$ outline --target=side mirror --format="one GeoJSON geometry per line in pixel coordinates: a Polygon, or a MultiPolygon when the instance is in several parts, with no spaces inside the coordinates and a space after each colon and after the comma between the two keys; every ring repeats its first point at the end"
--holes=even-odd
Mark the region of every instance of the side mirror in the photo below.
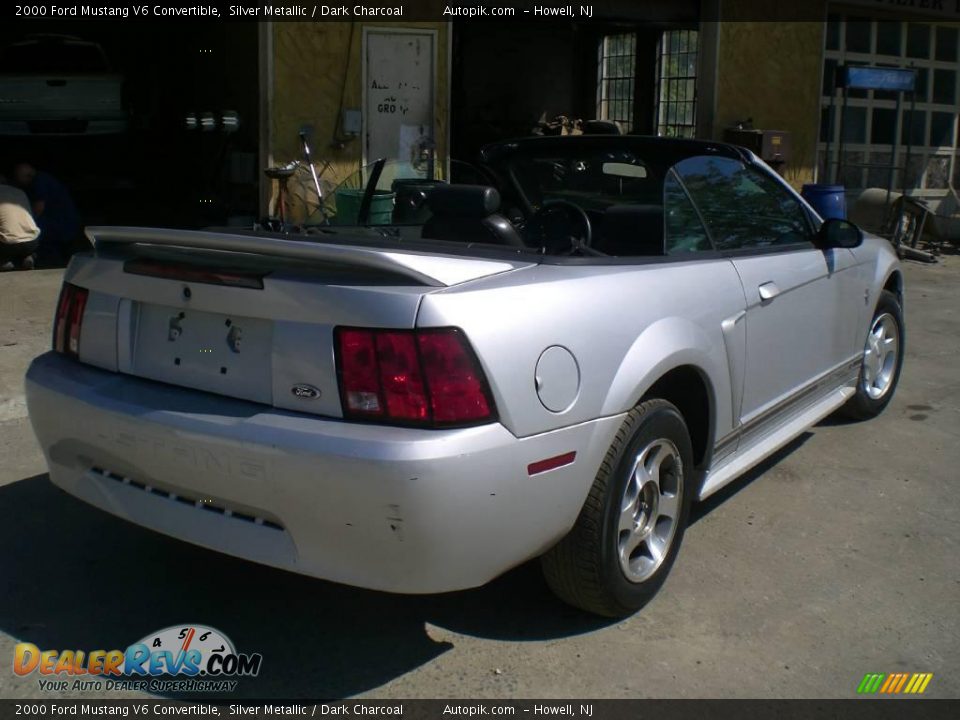
{"type": "Polygon", "coordinates": [[[815,240],[816,244],[820,249],[839,248],[855,248],[861,245],[863,241],[863,234],[859,227],[844,219],[831,218],[826,220],[821,226],[815,240]]]}

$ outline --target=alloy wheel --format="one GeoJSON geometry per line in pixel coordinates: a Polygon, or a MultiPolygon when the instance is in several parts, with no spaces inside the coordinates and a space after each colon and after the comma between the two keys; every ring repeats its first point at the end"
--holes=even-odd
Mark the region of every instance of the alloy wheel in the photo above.
{"type": "Polygon", "coordinates": [[[621,569],[628,580],[635,583],[642,582],[654,574],[668,556],[677,528],[682,506],[683,480],[683,465],[679,450],[672,441],[662,438],[648,443],[635,457],[622,499],[618,528],[618,550],[621,569]]]}
{"type": "Polygon", "coordinates": [[[861,378],[863,389],[872,400],[878,400],[888,393],[893,384],[899,356],[899,334],[896,320],[890,313],[884,313],[876,318],[868,335],[864,352],[861,378]]]}

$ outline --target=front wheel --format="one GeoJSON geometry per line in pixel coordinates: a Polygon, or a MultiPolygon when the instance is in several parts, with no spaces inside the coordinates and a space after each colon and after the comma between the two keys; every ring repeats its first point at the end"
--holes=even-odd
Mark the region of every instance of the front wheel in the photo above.
{"type": "Polygon", "coordinates": [[[903,362],[904,352],[904,336],[902,312],[897,296],[885,289],[881,294],[868,332],[855,394],[842,409],[843,414],[855,419],[863,420],[872,418],[880,414],[890,402],[897,386],[903,362]]]}
{"type": "Polygon", "coordinates": [[[675,406],[663,400],[649,400],[634,408],[628,415],[606,455],[574,527],[565,538],[541,558],[545,578],[556,595],[567,603],[593,613],[610,617],[622,617],[634,613],[653,597],[665,580],[676,557],[688,519],[692,495],[694,473],[691,441],[684,419],[675,406]]]}

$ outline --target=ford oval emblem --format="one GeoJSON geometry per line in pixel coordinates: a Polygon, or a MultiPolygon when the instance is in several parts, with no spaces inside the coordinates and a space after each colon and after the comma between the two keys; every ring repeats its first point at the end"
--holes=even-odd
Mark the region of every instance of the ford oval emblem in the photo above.
{"type": "Polygon", "coordinates": [[[321,391],[317,388],[308,384],[297,384],[291,387],[292,394],[297,398],[310,400],[318,398],[321,396],[321,391]]]}

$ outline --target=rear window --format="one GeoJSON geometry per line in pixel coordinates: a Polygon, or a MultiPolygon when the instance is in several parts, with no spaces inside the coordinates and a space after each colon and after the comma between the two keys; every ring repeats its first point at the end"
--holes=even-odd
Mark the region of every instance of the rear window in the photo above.
{"type": "Polygon", "coordinates": [[[0,52],[0,73],[9,74],[57,74],[68,75],[105,73],[109,71],[109,66],[100,47],[92,43],[61,41],[37,41],[9,45],[0,52]]]}

